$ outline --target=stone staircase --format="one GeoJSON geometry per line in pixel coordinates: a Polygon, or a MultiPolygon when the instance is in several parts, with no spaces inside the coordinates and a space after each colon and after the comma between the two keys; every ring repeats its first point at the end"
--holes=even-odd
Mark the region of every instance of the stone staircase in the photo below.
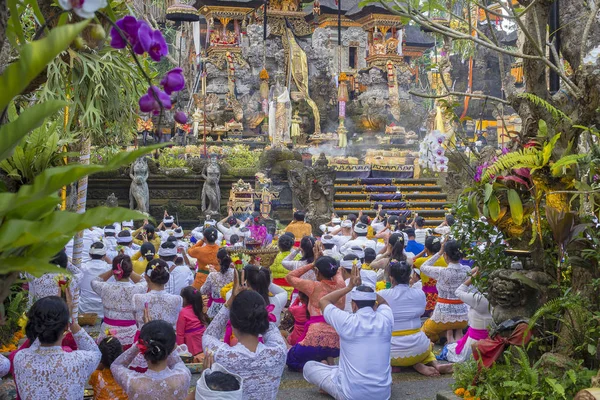
{"type": "Polygon", "coordinates": [[[335,184],[336,191],[334,199],[334,207],[338,215],[357,214],[360,209],[363,213],[372,217],[376,215],[377,209],[380,203],[389,214],[404,215],[412,218],[416,212],[425,219],[427,227],[435,227],[443,221],[448,205],[446,195],[435,179],[424,178],[410,179],[374,178],[337,178],[335,184]]]}

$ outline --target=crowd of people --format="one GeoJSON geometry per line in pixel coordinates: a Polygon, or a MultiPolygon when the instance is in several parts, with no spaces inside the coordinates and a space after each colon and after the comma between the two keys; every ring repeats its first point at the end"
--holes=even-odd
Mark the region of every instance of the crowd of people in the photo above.
{"type": "Polygon", "coordinates": [[[85,231],[83,239],[83,259],[80,268],[72,264],[73,242],[50,261],[66,272],[49,273],[37,278],[26,274],[29,303],[25,332],[27,339],[8,359],[0,356],[0,375],[12,374],[20,399],[82,399],[86,383],[92,386],[95,399],[276,399],[284,368],[302,373],[305,379],[336,399],[391,398],[391,373],[408,366],[428,377],[452,372],[452,363],[466,361],[471,355],[471,344],[485,337],[492,320],[489,302],[471,283],[477,272],[463,256],[460,243],[452,239],[453,217],[450,213],[439,227],[427,230],[424,218],[387,215],[379,209],[375,219],[361,213],[333,217],[315,233],[302,211],[295,211],[293,221],[279,232],[266,226],[257,213],[241,221],[231,213],[222,221],[206,220],[203,225],[186,234],[166,212],[158,228],[145,221],[135,230],[133,220],[85,231]],[[234,262],[235,253],[255,244],[279,251],[270,267],[262,267],[258,258],[234,262]],[[99,334],[95,340],[78,324],[78,316],[95,315],[102,321],[99,334]],[[184,362],[203,362],[204,370],[193,391],[190,387],[191,374],[184,362]],[[440,357],[434,354],[433,346],[441,341],[446,344],[440,357]]]}

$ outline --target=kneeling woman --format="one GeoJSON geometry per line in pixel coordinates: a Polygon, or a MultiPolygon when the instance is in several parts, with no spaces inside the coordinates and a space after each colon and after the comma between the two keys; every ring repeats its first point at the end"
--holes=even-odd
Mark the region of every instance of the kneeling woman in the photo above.
{"type": "Polygon", "coordinates": [[[426,295],[421,289],[409,287],[409,282],[412,270],[406,261],[392,262],[389,267],[389,272],[392,288],[381,291],[378,294],[385,299],[393,311],[394,317],[394,330],[392,334],[391,349],[391,367],[412,367],[423,375],[430,376],[451,372],[452,366],[448,364],[443,365],[438,363],[432,351],[432,345],[425,333],[421,331],[421,322],[420,317],[424,312],[426,304],[426,295]]]}
{"type": "MultiPolygon", "coordinates": [[[[314,361],[331,360],[339,355],[339,337],[334,328],[326,323],[318,303],[322,297],[336,290],[346,286],[335,259],[326,255],[318,258],[315,264],[309,264],[290,272],[285,279],[296,289],[306,294],[309,298],[308,307],[310,317],[305,326],[305,336],[299,339],[298,343],[288,350],[287,362],[288,368],[298,371],[302,370],[307,361],[314,361]],[[300,278],[300,277],[315,268],[317,276],[316,281],[300,278]]],[[[344,306],[344,299],[341,299],[336,306],[342,310],[344,306]]],[[[322,250],[318,250],[319,257],[322,250]]],[[[315,248],[319,247],[319,242],[315,248]]]]}

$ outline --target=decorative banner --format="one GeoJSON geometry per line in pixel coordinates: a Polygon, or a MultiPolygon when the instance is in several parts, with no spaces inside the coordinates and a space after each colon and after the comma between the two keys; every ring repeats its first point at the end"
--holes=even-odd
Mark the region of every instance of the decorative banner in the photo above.
{"type": "Polygon", "coordinates": [[[200,22],[198,21],[194,21],[196,22],[192,22],[193,32],[193,39],[196,56],[196,63],[199,63],[200,61],[201,39],[200,41],[200,22]]]}
{"type": "Polygon", "coordinates": [[[344,101],[340,101],[339,104],[339,117],[341,118],[345,118],[346,104],[346,102],[344,101]]]}
{"type": "Polygon", "coordinates": [[[342,179],[343,178],[368,178],[371,173],[371,165],[366,164],[360,165],[338,164],[329,164],[336,172],[336,178],[342,179]]]}
{"type": "Polygon", "coordinates": [[[396,178],[405,179],[414,177],[414,165],[372,165],[372,177],[381,177],[396,178]]]}

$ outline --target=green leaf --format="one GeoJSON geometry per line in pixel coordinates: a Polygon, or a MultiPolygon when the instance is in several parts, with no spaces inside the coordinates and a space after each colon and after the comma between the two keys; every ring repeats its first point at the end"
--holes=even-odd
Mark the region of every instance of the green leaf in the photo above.
{"type": "Polygon", "coordinates": [[[592,344],[588,344],[587,349],[589,354],[595,356],[597,353],[597,346],[592,344]]]}
{"type": "Polygon", "coordinates": [[[32,107],[25,109],[16,120],[0,127],[0,160],[3,160],[11,156],[15,148],[20,142],[25,135],[34,129],[40,126],[46,118],[54,114],[68,103],[54,100],[36,104],[32,107]]]}
{"type": "MultiPolygon", "coordinates": [[[[576,384],[577,380],[577,376],[575,371],[571,369],[566,372],[566,373],[570,380],[573,384],[576,384]]],[[[595,355],[595,351],[593,354],[595,355]]]]}
{"type": "Polygon", "coordinates": [[[563,386],[559,383],[558,383],[556,379],[548,377],[546,377],[545,380],[552,388],[553,390],[564,398],[565,398],[565,390],[563,386]]]}
{"type": "Polygon", "coordinates": [[[557,177],[563,173],[563,169],[572,165],[576,164],[588,154],[572,154],[568,155],[562,157],[553,164],[550,169],[552,176],[557,177]]]}
{"type": "Polygon", "coordinates": [[[471,193],[469,196],[468,202],[467,207],[468,205],[468,210],[470,214],[473,218],[479,218],[479,210],[477,206],[477,199],[475,193],[471,193]]]}
{"type": "Polygon", "coordinates": [[[486,183],[485,186],[485,190],[484,201],[486,204],[489,200],[493,192],[493,185],[489,183],[486,183]]]}
{"type": "Polygon", "coordinates": [[[18,60],[8,66],[0,77],[0,110],[4,109],[14,97],[21,93],[30,83],[34,79],[46,68],[47,64],[68,47],[75,37],[81,33],[84,28],[88,25],[89,19],[75,24],[70,24],[52,29],[47,37],[22,46],[18,60]]]}
{"type": "Polygon", "coordinates": [[[490,217],[493,221],[497,220],[500,213],[500,207],[498,199],[494,194],[490,198],[489,202],[487,203],[489,212],[490,213],[490,217]]]}
{"type": "Polygon", "coordinates": [[[538,127],[539,135],[544,137],[547,136],[548,132],[548,130],[546,122],[544,120],[540,119],[538,122],[538,127]]]}
{"type": "MultiPolygon", "coordinates": [[[[19,17],[21,14],[17,8],[18,2],[17,0],[8,0],[6,3],[10,12],[10,19],[11,25],[13,32],[17,37],[20,43],[25,45],[26,41],[21,23],[19,17]]],[[[0,107],[0,110],[4,108],[5,107],[0,107]]]]}
{"type": "Polygon", "coordinates": [[[522,202],[518,193],[513,189],[509,189],[508,194],[508,201],[510,209],[512,219],[516,225],[521,226],[523,222],[523,207],[522,202]]]}
{"type": "Polygon", "coordinates": [[[525,285],[539,291],[543,290],[543,288],[536,282],[522,273],[520,272],[514,272],[510,275],[510,279],[516,279],[518,280],[525,285]]]}
{"type": "Polygon", "coordinates": [[[544,146],[543,151],[543,155],[542,166],[547,165],[552,155],[552,153],[556,143],[560,137],[562,133],[558,133],[549,140],[544,146]]]}

